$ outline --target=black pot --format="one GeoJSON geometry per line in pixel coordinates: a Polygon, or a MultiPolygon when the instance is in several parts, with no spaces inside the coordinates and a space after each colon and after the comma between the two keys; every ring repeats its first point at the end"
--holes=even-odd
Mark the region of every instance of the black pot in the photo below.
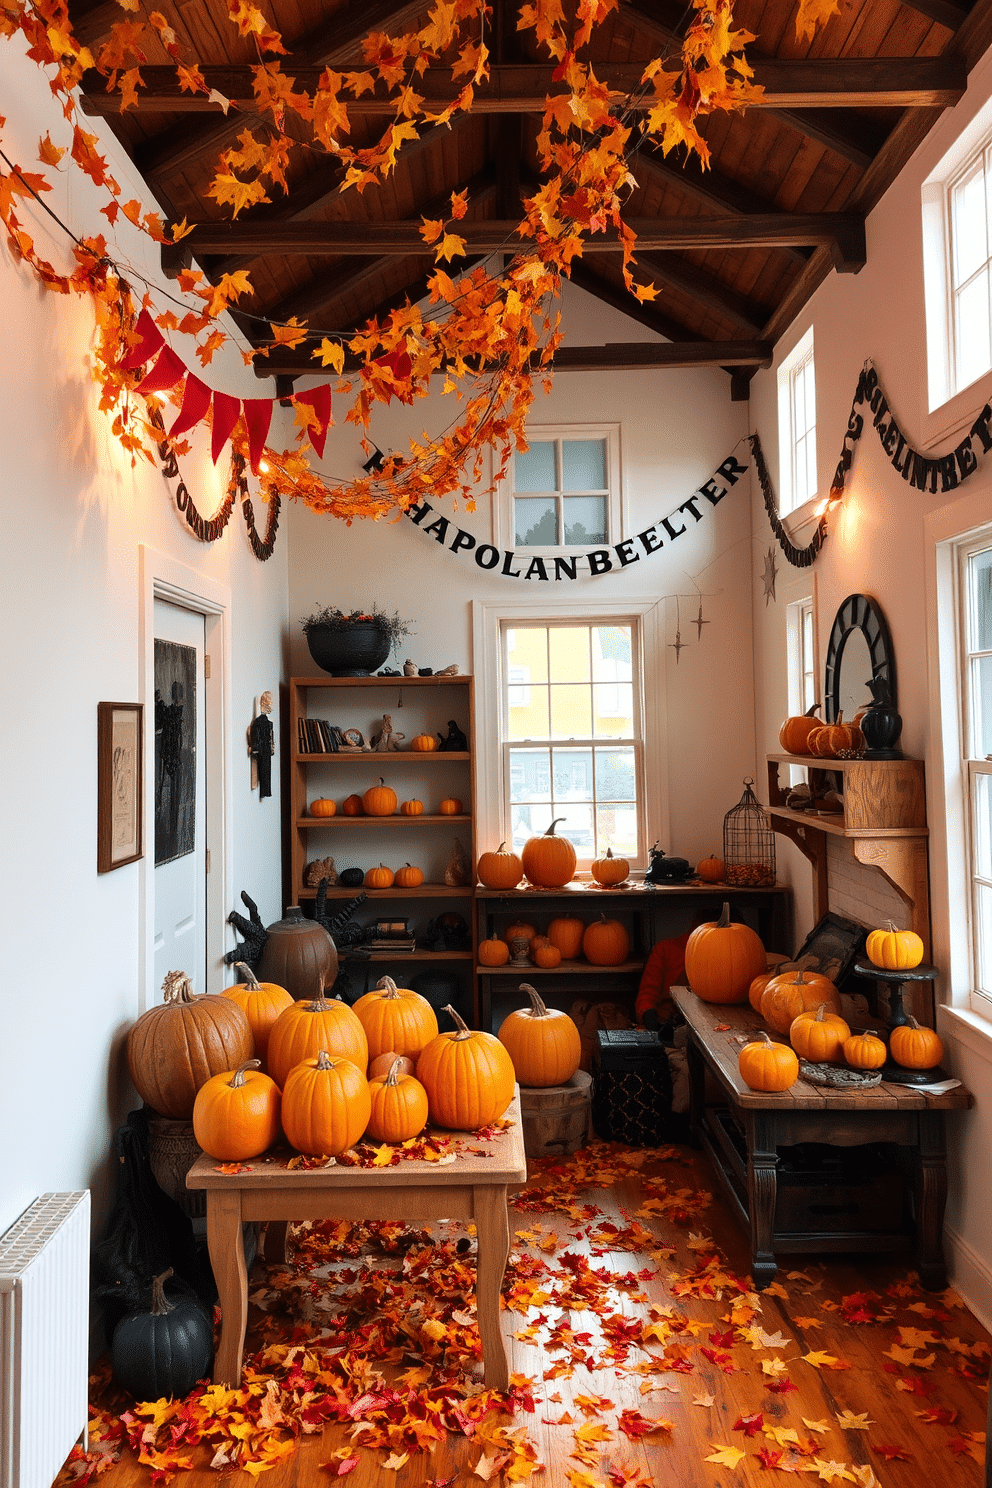
{"type": "Polygon", "coordinates": [[[382,665],[390,654],[390,637],[374,622],[356,621],[343,626],[309,626],[306,631],[307,643],[314,662],[323,670],[336,677],[366,676],[382,665]]]}

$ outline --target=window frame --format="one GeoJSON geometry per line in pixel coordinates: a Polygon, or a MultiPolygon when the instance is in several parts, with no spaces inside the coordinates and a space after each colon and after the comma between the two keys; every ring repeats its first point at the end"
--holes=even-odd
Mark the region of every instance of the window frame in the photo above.
{"type": "Polygon", "coordinates": [[[967,572],[970,558],[982,553],[992,553],[992,526],[991,522],[982,533],[955,544],[958,654],[959,734],[959,764],[962,780],[964,849],[968,890],[967,901],[968,942],[970,956],[971,1008],[992,1021],[992,946],[983,957],[979,945],[980,932],[977,884],[982,881],[992,891],[992,879],[983,877],[978,871],[976,833],[976,820],[978,805],[976,781],[978,777],[992,778],[992,756],[981,757],[972,754],[974,694],[971,673],[975,657],[992,655],[992,648],[982,651],[969,646],[969,614],[971,595],[967,572]],[[978,985],[984,972],[985,986],[978,985]]]}
{"type": "MultiPolygon", "coordinates": [[[[663,624],[656,596],[613,601],[570,601],[554,608],[529,600],[472,600],[473,630],[473,666],[476,678],[474,732],[478,840],[495,843],[505,839],[510,818],[502,762],[500,711],[503,697],[503,667],[502,628],[530,620],[540,623],[564,620],[583,624],[633,622],[639,630],[640,677],[634,680],[640,695],[641,737],[643,766],[641,831],[646,853],[649,843],[669,840],[668,772],[666,766],[647,768],[647,761],[665,761],[668,737],[663,624]]],[[[643,868],[631,869],[639,877],[643,868]]]]}
{"type": "MultiPolygon", "coordinates": [[[[591,542],[586,545],[547,545],[526,546],[515,543],[515,508],[514,467],[511,459],[508,478],[494,504],[495,518],[495,546],[526,554],[547,554],[553,556],[574,557],[589,549],[609,547],[622,540],[624,534],[625,504],[622,491],[621,440],[621,424],[604,422],[593,424],[566,424],[528,425],[526,432],[528,443],[565,440],[602,439],[606,441],[606,466],[607,484],[606,507],[607,536],[604,542],[591,542]]],[[[554,493],[558,502],[567,493],[554,493]]],[[[524,497],[543,493],[520,493],[524,497]]]]}
{"type": "Polygon", "coordinates": [[[817,423],[814,331],[811,325],[778,367],[777,378],[779,440],[779,468],[778,513],[781,518],[789,517],[793,522],[811,509],[818,498],[819,484],[818,450],[816,440],[817,423]],[[795,379],[807,365],[812,369],[814,392],[814,415],[812,423],[802,437],[813,436],[814,489],[799,498],[796,463],[798,448],[794,401],[795,379]]]}

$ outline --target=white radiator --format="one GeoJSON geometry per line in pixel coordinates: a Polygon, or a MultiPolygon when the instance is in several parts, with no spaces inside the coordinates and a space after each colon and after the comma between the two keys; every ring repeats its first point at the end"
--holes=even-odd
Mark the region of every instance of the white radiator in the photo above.
{"type": "Polygon", "coordinates": [[[87,1419],[90,1211],[90,1192],[42,1194],[0,1238],[0,1488],[49,1488],[77,1439],[85,1432],[87,1419]]]}

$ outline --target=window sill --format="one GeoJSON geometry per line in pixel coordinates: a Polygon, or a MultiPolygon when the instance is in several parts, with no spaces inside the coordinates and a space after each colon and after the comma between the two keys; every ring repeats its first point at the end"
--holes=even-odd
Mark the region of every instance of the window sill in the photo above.
{"type": "Polygon", "coordinates": [[[970,430],[986,402],[983,387],[989,374],[985,372],[980,378],[930,411],[923,411],[921,450],[929,451],[955,437],[959,437],[970,430]]]}
{"type": "Polygon", "coordinates": [[[992,1063],[992,1022],[968,1008],[943,1006],[937,1009],[937,1020],[949,1036],[966,1047],[969,1051],[992,1063]]]}
{"type": "Polygon", "coordinates": [[[819,508],[823,503],[823,498],[816,494],[801,505],[796,507],[780,519],[791,542],[796,546],[804,546],[811,538],[819,519],[819,508]]]}

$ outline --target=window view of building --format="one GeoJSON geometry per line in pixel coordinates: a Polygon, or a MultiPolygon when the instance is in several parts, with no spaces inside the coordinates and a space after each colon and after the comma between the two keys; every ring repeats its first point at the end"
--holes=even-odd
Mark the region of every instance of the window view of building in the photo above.
{"type": "Polygon", "coordinates": [[[518,547],[582,547],[611,541],[609,516],[610,496],[608,445],[607,438],[556,438],[531,440],[529,450],[515,453],[513,464],[514,513],[514,545],[518,547]]]}

